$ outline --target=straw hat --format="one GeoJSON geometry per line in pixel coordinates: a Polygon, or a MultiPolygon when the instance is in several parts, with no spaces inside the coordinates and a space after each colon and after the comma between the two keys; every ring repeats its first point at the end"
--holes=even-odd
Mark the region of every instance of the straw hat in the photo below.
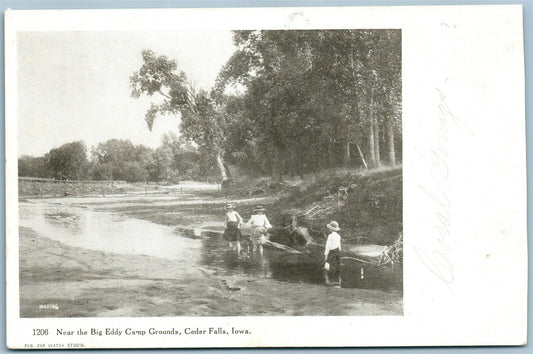
{"type": "Polygon", "coordinates": [[[330,229],[332,231],[340,231],[340,229],[339,225],[337,221],[331,221],[330,223],[326,225],[328,229],[330,229]]]}
{"type": "Polygon", "coordinates": [[[253,210],[255,212],[264,212],[267,210],[264,207],[259,205],[260,206],[256,206],[253,210]]]}
{"type": "Polygon", "coordinates": [[[226,205],[226,209],[229,209],[227,210],[231,209],[235,209],[235,205],[230,203],[226,205]]]}

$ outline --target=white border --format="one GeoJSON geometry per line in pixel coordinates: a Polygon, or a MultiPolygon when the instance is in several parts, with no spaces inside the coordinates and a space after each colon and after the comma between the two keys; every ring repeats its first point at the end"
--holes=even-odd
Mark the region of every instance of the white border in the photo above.
{"type": "MultiPolygon", "coordinates": [[[[30,329],[43,327],[84,328],[118,327],[122,328],[223,327],[243,327],[251,329],[254,335],[246,337],[189,336],[183,337],[97,337],[78,339],[90,347],[139,348],[144,347],[369,346],[444,345],[485,345],[524,344],[526,339],[527,266],[523,43],[521,6],[368,7],[208,9],[11,11],[6,12],[6,111],[7,343],[10,348],[23,348],[25,343],[34,343],[30,329]],[[140,318],[18,319],[18,271],[16,59],[16,31],[161,31],[233,29],[258,29],[401,28],[403,64],[404,220],[405,254],[404,317],[316,317],[140,318]],[[432,152],[444,150],[449,174],[443,179],[440,161],[432,152]],[[448,264],[453,268],[453,282],[447,273],[448,264]]],[[[52,336],[43,341],[52,343],[69,342],[74,340],[52,336]]]]}

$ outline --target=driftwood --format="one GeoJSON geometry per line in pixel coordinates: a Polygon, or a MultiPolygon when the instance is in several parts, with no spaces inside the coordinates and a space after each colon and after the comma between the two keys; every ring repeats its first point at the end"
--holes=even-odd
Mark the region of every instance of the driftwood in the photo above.
{"type": "Polygon", "coordinates": [[[313,219],[323,215],[325,215],[329,214],[334,211],[338,207],[336,206],[331,206],[323,208],[321,208],[319,204],[312,209],[313,210],[312,212],[308,212],[307,215],[309,219],[313,219]]]}
{"type": "MultiPolygon", "coordinates": [[[[355,245],[344,247],[341,253],[341,259],[350,260],[377,267],[389,265],[395,268],[401,265],[403,254],[403,238],[401,233],[393,245],[388,246],[370,245],[355,245]]],[[[266,247],[286,252],[290,254],[297,254],[308,258],[314,262],[323,262],[324,245],[316,243],[312,241],[305,244],[297,249],[277,242],[267,241],[265,244],[266,247]]]]}
{"type": "Polygon", "coordinates": [[[266,240],[265,242],[264,240],[263,246],[266,248],[270,248],[279,250],[293,254],[302,254],[302,252],[288,246],[275,242],[269,241],[271,240],[266,240]]]}
{"type": "Polygon", "coordinates": [[[403,256],[403,235],[401,232],[398,238],[393,245],[386,247],[382,253],[379,260],[378,265],[383,265],[390,264],[395,267],[402,262],[403,256]]]}
{"type": "Polygon", "coordinates": [[[311,219],[319,218],[327,215],[332,213],[336,210],[340,210],[340,208],[344,205],[346,201],[349,197],[349,192],[354,189],[353,184],[348,186],[341,186],[331,195],[325,196],[322,203],[314,205],[311,209],[307,210],[303,215],[311,219]]]}

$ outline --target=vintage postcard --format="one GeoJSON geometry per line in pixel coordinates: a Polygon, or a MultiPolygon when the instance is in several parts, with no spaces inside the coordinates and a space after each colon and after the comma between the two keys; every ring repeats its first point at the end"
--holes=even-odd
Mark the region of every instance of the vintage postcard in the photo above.
{"type": "Polygon", "coordinates": [[[263,8],[137,10],[6,11],[6,101],[7,345],[17,349],[114,348],[403,346],[430,345],[520,345],[526,343],[527,273],[525,120],[522,10],[521,6],[495,6],[263,8]]]}

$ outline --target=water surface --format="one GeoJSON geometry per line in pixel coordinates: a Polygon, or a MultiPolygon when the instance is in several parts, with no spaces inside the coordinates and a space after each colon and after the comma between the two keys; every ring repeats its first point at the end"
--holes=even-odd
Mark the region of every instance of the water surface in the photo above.
{"type": "MultiPolygon", "coordinates": [[[[217,275],[245,274],[263,278],[271,278],[282,281],[320,284],[324,283],[324,273],[322,267],[322,260],[307,256],[290,255],[274,250],[265,250],[263,256],[247,248],[243,242],[243,251],[239,256],[235,250],[229,250],[227,243],[220,235],[215,234],[210,237],[195,239],[182,236],[173,227],[156,224],[149,221],[130,218],[118,213],[106,212],[88,206],[72,206],[73,201],[46,200],[19,203],[19,225],[32,229],[42,236],[55,240],[70,246],[120,254],[145,255],[176,260],[192,267],[198,266],[212,268],[217,275]]],[[[377,288],[388,288],[392,283],[383,279],[383,275],[359,264],[345,259],[342,274],[342,287],[377,288]]]]}

